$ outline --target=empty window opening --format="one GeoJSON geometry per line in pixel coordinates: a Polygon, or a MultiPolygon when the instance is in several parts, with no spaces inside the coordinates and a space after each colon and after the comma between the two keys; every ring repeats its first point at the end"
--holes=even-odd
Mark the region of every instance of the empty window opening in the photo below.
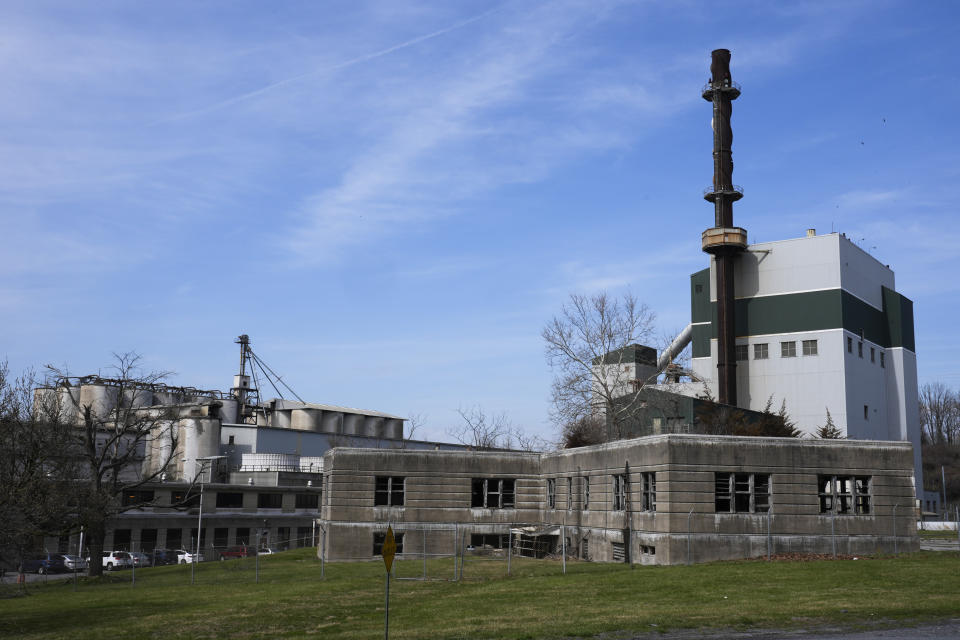
{"type": "Polygon", "coordinates": [[[612,510],[617,511],[625,510],[626,504],[627,483],[625,474],[613,474],[613,481],[612,510]]]}
{"type": "Polygon", "coordinates": [[[278,493],[262,493],[258,495],[258,508],[263,509],[280,509],[282,506],[282,494],[278,493]]]}
{"type": "Polygon", "coordinates": [[[568,476],[567,481],[567,509],[570,510],[573,508],[573,478],[568,476]]]}
{"type": "Polygon", "coordinates": [[[585,510],[589,508],[590,500],[590,479],[587,475],[582,478],[583,486],[583,509],[585,510]]]}
{"type": "Polygon", "coordinates": [[[863,359],[863,342],[861,341],[862,342],[858,342],[858,356],[863,359]]]}
{"type": "Polygon", "coordinates": [[[471,506],[482,508],[515,508],[515,480],[500,478],[473,478],[471,485],[471,506]]]}
{"type": "Polygon", "coordinates": [[[847,337],[847,351],[852,354],[853,349],[852,348],[853,342],[852,337],[847,337]]]}
{"type": "Polygon", "coordinates": [[[869,420],[869,410],[868,405],[864,405],[863,410],[864,416],[864,420],[869,420]]]}
{"type": "Polygon", "coordinates": [[[838,515],[868,515],[871,511],[871,501],[870,492],[871,478],[867,476],[820,476],[818,488],[820,513],[834,513],[838,515]]]}
{"type": "MultiPolygon", "coordinates": [[[[547,478],[547,507],[552,509],[555,508],[556,502],[556,480],[553,478],[547,478]]],[[[474,506],[478,506],[475,503],[474,506]]]]}
{"type": "Polygon", "coordinates": [[[770,501],[770,474],[732,473],[715,473],[715,513],[763,513],[769,511],[770,501]]]}
{"type": "Polygon", "coordinates": [[[403,506],[405,502],[405,477],[383,476],[377,476],[375,483],[375,506],[403,506]]]}
{"type": "Polygon", "coordinates": [[[641,493],[642,491],[641,508],[644,511],[656,511],[656,476],[655,472],[645,472],[641,474],[641,493]]]}
{"type": "Polygon", "coordinates": [[[237,509],[243,507],[243,493],[237,492],[218,492],[216,495],[216,508],[228,508],[237,509]]]}

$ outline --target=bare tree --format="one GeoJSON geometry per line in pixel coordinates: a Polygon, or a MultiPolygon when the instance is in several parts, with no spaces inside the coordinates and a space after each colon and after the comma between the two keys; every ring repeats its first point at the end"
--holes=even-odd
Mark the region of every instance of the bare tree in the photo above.
{"type": "Polygon", "coordinates": [[[636,352],[653,338],[655,314],[645,305],[640,303],[630,294],[617,298],[602,292],[591,296],[571,294],[566,305],[543,329],[542,336],[546,344],[546,357],[554,373],[551,417],[561,430],[592,418],[602,418],[607,426],[608,438],[623,438],[644,402],[639,392],[644,385],[656,379],[656,354],[654,350],[652,366],[638,366],[636,352]]]}
{"type": "MultiPolygon", "coordinates": [[[[99,562],[109,521],[120,513],[149,504],[149,493],[139,491],[144,485],[159,481],[168,470],[172,471],[174,458],[178,455],[178,411],[176,406],[152,406],[152,387],[161,384],[170,374],[166,372],[143,372],[140,368],[140,356],[131,352],[115,355],[112,378],[101,380],[108,400],[83,400],[71,394],[59,394],[73,399],[76,422],[73,432],[72,451],[78,463],[78,474],[71,483],[75,508],[76,524],[84,527],[91,558],[90,575],[101,575],[103,566],[99,562]]],[[[48,367],[53,380],[60,384],[69,384],[69,378],[56,368],[48,367]]]]}
{"type": "Polygon", "coordinates": [[[465,409],[461,407],[456,411],[463,422],[447,430],[448,434],[462,444],[481,450],[489,449],[512,448],[515,429],[505,413],[488,414],[481,406],[473,406],[465,409]]]}
{"type": "Polygon", "coordinates": [[[920,415],[922,431],[922,435],[925,441],[932,444],[953,443],[960,442],[960,397],[956,392],[940,382],[924,383],[920,389],[920,415]]]}
{"type": "Polygon", "coordinates": [[[57,419],[47,421],[42,417],[47,413],[57,414],[55,407],[43,406],[43,401],[35,402],[34,390],[38,385],[31,371],[11,380],[7,366],[4,362],[0,367],[0,562],[14,566],[21,565],[24,552],[33,550],[43,537],[60,534],[70,527],[71,499],[68,483],[75,473],[74,462],[69,450],[73,427],[57,419]]]}

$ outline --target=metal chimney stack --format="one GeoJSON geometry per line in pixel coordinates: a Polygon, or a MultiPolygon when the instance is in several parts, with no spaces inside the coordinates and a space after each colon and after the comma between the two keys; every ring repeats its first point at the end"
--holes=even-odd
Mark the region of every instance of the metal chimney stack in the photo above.
{"type": "Polygon", "coordinates": [[[704,198],[715,205],[715,226],[704,231],[702,235],[702,249],[716,258],[716,288],[718,307],[718,401],[724,404],[737,405],[736,381],[734,259],[747,245],[747,233],[745,229],[733,226],[733,203],[743,197],[742,190],[732,183],[732,133],[730,122],[732,103],[740,94],[740,87],[732,81],[729,66],[731,54],[729,50],[719,49],[712,52],[711,79],[702,92],[703,98],[713,104],[713,153],[714,167],[713,188],[705,191],[704,198]]]}

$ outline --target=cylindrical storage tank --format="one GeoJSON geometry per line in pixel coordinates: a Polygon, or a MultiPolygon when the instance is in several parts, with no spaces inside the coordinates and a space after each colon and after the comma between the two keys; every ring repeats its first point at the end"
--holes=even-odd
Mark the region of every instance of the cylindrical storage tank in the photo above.
{"type": "MultiPolygon", "coordinates": [[[[184,459],[184,480],[192,480],[201,470],[201,465],[197,464],[197,459],[218,455],[220,440],[220,420],[211,418],[185,418],[180,421],[179,437],[183,445],[184,459]]],[[[205,474],[204,479],[209,481],[209,474],[205,474]]]]}
{"type": "Polygon", "coordinates": [[[151,406],[153,405],[153,394],[152,390],[140,388],[128,388],[123,390],[123,404],[127,407],[137,408],[151,406]]]}
{"type": "Polygon", "coordinates": [[[91,416],[100,419],[107,418],[110,412],[116,405],[119,388],[97,383],[83,384],[80,389],[80,404],[81,408],[91,407],[91,416]]]}
{"type": "Polygon", "coordinates": [[[50,420],[59,419],[62,412],[58,404],[58,397],[55,389],[48,387],[39,387],[34,390],[33,407],[33,413],[37,420],[50,420]]]}
{"type": "Polygon", "coordinates": [[[385,437],[398,440],[403,439],[403,420],[397,419],[387,419],[385,426],[385,437]]]}
{"type": "Polygon", "coordinates": [[[343,435],[363,435],[363,416],[355,414],[344,414],[343,421],[343,435]]]}
{"type": "Polygon", "coordinates": [[[297,430],[309,431],[316,432],[320,430],[321,420],[321,411],[318,409],[295,409],[291,411],[291,428],[297,430]]]}
{"type": "Polygon", "coordinates": [[[74,423],[78,419],[79,413],[80,391],[79,387],[60,387],[58,391],[58,401],[61,420],[66,423],[74,423]]]}
{"type": "Polygon", "coordinates": [[[377,438],[381,434],[377,432],[377,428],[383,420],[375,416],[363,416],[363,435],[373,438],[377,438]]]}
{"type": "Polygon", "coordinates": [[[342,412],[328,411],[323,411],[321,422],[321,431],[325,433],[340,433],[342,428],[343,416],[342,412]]]}
{"type": "Polygon", "coordinates": [[[222,423],[237,423],[239,416],[238,417],[239,404],[237,400],[232,398],[226,398],[221,400],[222,406],[220,412],[222,423]]]}
{"type": "Polygon", "coordinates": [[[291,427],[291,410],[276,410],[272,412],[272,417],[271,426],[279,428],[288,429],[291,427]]]}

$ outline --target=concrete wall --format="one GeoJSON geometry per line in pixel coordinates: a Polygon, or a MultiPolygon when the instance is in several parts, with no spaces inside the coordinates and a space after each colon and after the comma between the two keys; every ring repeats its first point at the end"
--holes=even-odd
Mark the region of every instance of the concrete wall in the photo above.
{"type": "MultiPolygon", "coordinates": [[[[328,531],[325,553],[330,560],[370,559],[373,533],[391,524],[396,532],[411,532],[407,544],[415,545],[422,528],[456,526],[461,533],[506,533],[511,525],[532,524],[562,528],[573,554],[600,561],[612,561],[617,545],[626,545],[627,557],[638,563],[672,564],[758,556],[767,553],[768,531],[773,553],[830,553],[836,543],[838,553],[869,553],[893,551],[895,527],[899,551],[917,549],[914,515],[913,455],[909,443],[674,435],[654,436],[544,454],[334,450],[325,456],[326,497],[321,516],[328,531]],[[715,507],[716,473],[769,474],[771,513],[717,513],[715,507]],[[817,478],[822,475],[870,477],[870,513],[857,515],[821,514],[817,478]],[[479,477],[516,479],[516,507],[511,509],[471,509],[470,480],[479,477]],[[404,507],[374,507],[374,484],[377,475],[406,478],[404,507]],[[656,481],[656,510],[643,510],[641,476],[652,473],[656,481]],[[614,475],[629,476],[627,508],[613,509],[614,475]],[[548,506],[547,488],[549,480],[555,482],[555,506],[548,506]],[[584,505],[586,483],[589,482],[589,503],[584,505]],[[894,523],[894,506],[900,515],[894,523]]],[[[451,538],[432,537],[430,552],[452,553],[451,538]]]]}

